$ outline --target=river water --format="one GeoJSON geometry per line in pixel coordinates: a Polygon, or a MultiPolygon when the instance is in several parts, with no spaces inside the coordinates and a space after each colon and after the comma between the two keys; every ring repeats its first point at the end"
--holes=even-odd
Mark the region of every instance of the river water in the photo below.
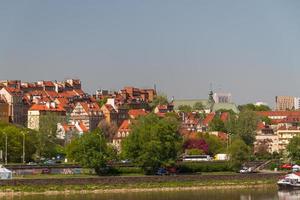
{"type": "Polygon", "coordinates": [[[158,192],[150,192],[128,193],[124,193],[86,194],[71,194],[49,195],[27,195],[23,196],[17,195],[12,195],[8,194],[3,197],[0,197],[0,200],[296,200],[300,200],[300,191],[278,191],[274,188],[275,189],[242,189],[244,190],[237,189],[215,190],[186,191],[158,192]]]}

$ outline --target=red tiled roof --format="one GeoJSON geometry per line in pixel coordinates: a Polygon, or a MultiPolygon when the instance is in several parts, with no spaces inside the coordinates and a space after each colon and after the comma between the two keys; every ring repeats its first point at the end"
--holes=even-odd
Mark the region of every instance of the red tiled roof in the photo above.
{"type": "Polygon", "coordinates": [[[128,111],[129,116],[132,118],[137,118],[138,117],[147,115],[147,111],[146,113],[145,109],[132,109],[128,111]]]}
{"type": "Polygon", "coordinates": [[[130,124],[131,124],[130,120],[124,120],[120,126],[118,130],[118,131],[122,132],[120,131],[125,131],[126,132],[130,131],[130,124]]]}
{"type": "Polygon", "coordinates": [[[87,113],[92,112],[99,112],[101,111],[99,105],[96,103],[78,102],[80,103],[83,108],[87,113]]]}
{"type": "Polygon", "coordinates": [[[267,116],[265,117],[272,116],[300,116],[300,111],[258,111],[260,112],[255,112],[260,116],[267,116]]]}
{"type": "Polygon", "coordinates": [[[29,110],[31,111],[36,110],[41,111],[45,111],[60,112],[65,112],[65,110],[62,106],[58,105],[57,104],[55,108],[51,107],[46,106],[48,105],[42,104],[33,104],[30,108],[29,110]]]}
{"type": "Polygon", "coordinates": [[[55,87],[54,83],[51,81],[43,81],[43,85],[47,87],[55,87]]]}
{"type": "Polygon", "coordinates": [[[229,118],[229,113],[227,112],[223,112],[222,114],[221,112],[220,119],[224,122],[226,122],[229,118]]]}
{"type": "Polygon", "coordinates": [[[215,113],[209,113],[203,121],[203,124],[207,126],[208,126],[210,122],[214,119],[215,115],[215,113]]]}

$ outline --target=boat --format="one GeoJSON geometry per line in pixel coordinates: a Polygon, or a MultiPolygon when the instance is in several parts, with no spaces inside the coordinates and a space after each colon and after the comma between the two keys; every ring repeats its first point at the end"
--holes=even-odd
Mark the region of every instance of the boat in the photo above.
{"type": "Polygon", "coordinates": [[[295,173],[291,173],[286,175],[277,182],[277,184],[280,190],[285,189],[300,189],[300,172],[293,172],[295,173]]]}

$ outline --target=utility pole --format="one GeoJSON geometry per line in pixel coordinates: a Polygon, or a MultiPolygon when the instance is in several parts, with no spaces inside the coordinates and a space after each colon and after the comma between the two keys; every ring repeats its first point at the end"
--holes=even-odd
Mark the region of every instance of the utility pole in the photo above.
{"type": "Polygon", "coordinates": [[[8,147],[7,149],[8,146],[7,133],[5,133],[5,165],[7,165],[7,151],[8,147]]]}
{"type": "Polygon", "coordinates": [[[25,132],[23,132],[23,150],[22,159],[24,165],[25,163],[25,132]]]}

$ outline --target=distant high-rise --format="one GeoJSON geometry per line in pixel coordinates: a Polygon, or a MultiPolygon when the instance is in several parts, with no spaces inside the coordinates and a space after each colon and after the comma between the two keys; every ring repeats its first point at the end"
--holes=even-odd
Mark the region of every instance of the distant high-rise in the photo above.
{"type": "Polygon", "coordinates": [[[289,110],[294,110],[295,108],[295,97],[291,96],[276,96],[275,101],[276,99],[276,110],[282,111],[289,110]]]}

